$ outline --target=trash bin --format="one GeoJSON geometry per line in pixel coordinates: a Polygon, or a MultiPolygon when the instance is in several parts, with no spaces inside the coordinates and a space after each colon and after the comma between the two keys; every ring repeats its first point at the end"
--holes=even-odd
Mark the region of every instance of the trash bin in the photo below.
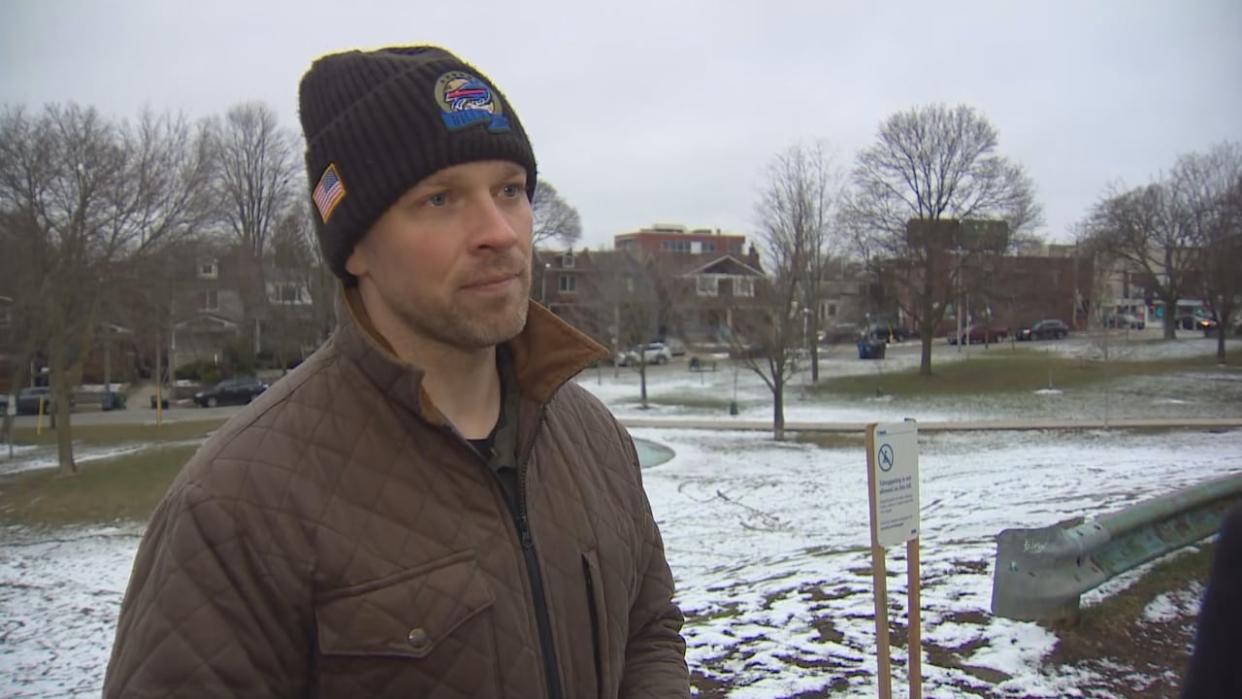
{"type": "Polygon", "coordinates": [[[110,391],[103,393],[101,401],[101,407],[103,411],[118,410],[123,410],[126,406],[126,398],[125,394],[110,391]]]}
{"type": "Polygon", "coordinates": [[[860,359],[884,359],[886,350],[886,343],[879,341],[875,341],[865,338],[859,340],[858,344],[859,356],[860,359]]]}

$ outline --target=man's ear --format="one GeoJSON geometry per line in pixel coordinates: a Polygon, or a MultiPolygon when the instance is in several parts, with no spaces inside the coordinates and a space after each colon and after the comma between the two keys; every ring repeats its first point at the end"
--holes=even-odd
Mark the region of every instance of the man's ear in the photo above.
{"type": "Polygon", "coordinates": [[[355,277],[360,278],[365,275],[367,268],[366,257],[362,250],[362,244],[357,244],[353,249],[345,264],[346,271],[355,277]]]}

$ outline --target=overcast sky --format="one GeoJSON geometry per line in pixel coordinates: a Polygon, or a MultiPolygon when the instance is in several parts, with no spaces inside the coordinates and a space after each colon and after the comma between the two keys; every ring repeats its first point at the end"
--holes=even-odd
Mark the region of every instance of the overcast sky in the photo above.
{"type": "Polygon", "coordinates": [[[429,42],[451,49],[494,79],[518,111],[533,141],[541,172],[582,214],[586,244],[611,244],[612,236],[660,221],[753,234],[754,204],[765,164],[775,153],[798,141],[827,140],[847,170],[859,149],[873,142],[880,120],[897,111],[932,102],[974,105],[1000,130],[999,152],[1024,164],[1037,185],[1049,239],[1068,239],[1071,227],[1110,182],[1143,183],[1170,167],[1177,155],[1227,140],[1242,140],[1242,2],[1235,0],[976,2],[624,2],[618,3],[441,1],[233,2],[11,0],[0,2],[0,103],[38,106],[50,101],[77,101],[118,117],[133,117],[145,106],[203,116],[251,99],[270,102],[290,130],[297,130],[297,82],[315,56],[338,49],[429,42]]]}

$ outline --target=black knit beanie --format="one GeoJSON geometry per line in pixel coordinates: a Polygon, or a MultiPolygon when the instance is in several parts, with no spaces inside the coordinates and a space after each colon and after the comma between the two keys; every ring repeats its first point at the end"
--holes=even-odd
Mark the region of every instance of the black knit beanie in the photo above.
{"type": "Polygon", "coordinates": [[[344,268],[349,255],[377,219],[411,187],[443,168],[475,160],[509,160],[527,170],[527,195],[532,198],[536,182],[536,163],[527,136],[505,97],[487,77],[446,50],[423,45],[331,54],[316,60],[300,81],[300,117],[306,142],[306,162],[320,247],[332,271],[349,285],[357,282],[344,268]]]}

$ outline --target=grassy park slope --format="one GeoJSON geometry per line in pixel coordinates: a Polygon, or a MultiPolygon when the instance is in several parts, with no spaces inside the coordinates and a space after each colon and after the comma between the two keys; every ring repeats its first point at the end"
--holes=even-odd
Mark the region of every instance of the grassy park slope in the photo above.
{"type": "Polygon", "coordinates": [[[1187,548],[1160,561],[1122,593],[1111,595],[1094,605],[1085,607],[1076,623],[1052,626],[1058,638],[1057,646],[1044,661],[1053,668],[1086,668],[1097,670],[1090,685],[1080,687],[1089,694],[1113,694],[1125,697],[1174,696],[1178,694],[1181,676],[1187,666],[1195,629],[1194,616],[1178,614],[1152,619],[1147,610],[1172,591],[1188,590],[1186,596],[1197,597],[1209,576],[1215,543],[1211,541],[1187,548]],[[1153,682],[1138,692],[1115,673],[1105,671],[1110,663],[1132,667],[1152,678],[1153,682]]]}
{"type": "MultiPolygon", "coordinates": [[[[146,521],[179,470],[195,451],[198,443],[223,423],[222,419],[152,425],[102,425],[74,426],[74,443],[86,447],[109,447],[121,445],[150,445],[140,450],[113,457],[79,462],[80,473],[73,477],[60,477],[54,468],[28,471],[0,477],[0,523],[55,526],[114,522],[118,520],[146,521]]],[[[20,445],[55,445],[56,432],[48,430],[37,436],[34,429],[16,429],[14,437],[20,445]]]]}
{"type": "Polygon", "coordinates": [[[157,446],[138,452],[82,464],[80,473],[74,477],[60,477],[53,468],[16,474],[0,479],[0,523],[53,526],[115,522],[119,520],[146,521],[180,469],[198,447],[184,444],[179,446],[157,446]]]}
{"type": "MultiPolygon", "coordinates": [[[[1061,389],[1086,387],[1118,379],[1156,376],[1186,372],[1218,370],[1220,366],[1214,356],[1203,356],[1161,359],[1096,361],[1031,350],[1010,350],[1001,347],[988,350],[972,348],[973,356],[967,359],[941,362],[933,365],[933,376],[919,376],[917,368],[892,372],[831,377],[808,389],[811,393],[843,396],[871,396],[883,394],[903,397],[1023,393],[1051,386],[1061,389]]],[[[1242,358],[1236,352],[1227,358],[1226,367],[1242,367],[1242,358]]]]}
{"type": "MultiPolygon", "coordinates": [[[[72,432],[74,442],[90,446],[108,446],[130,443],[144,443],[159,444],[204,438],[224,423],[224,418],[208,420],[169,422],[161,425],[147,424],[121,424],[73,425],[72,432]]],[[[40,435],[32,428],[16,428],[14,432],[15,443],[27,445],[56,445],[56,431],[45,428],[40,435]]]]}

